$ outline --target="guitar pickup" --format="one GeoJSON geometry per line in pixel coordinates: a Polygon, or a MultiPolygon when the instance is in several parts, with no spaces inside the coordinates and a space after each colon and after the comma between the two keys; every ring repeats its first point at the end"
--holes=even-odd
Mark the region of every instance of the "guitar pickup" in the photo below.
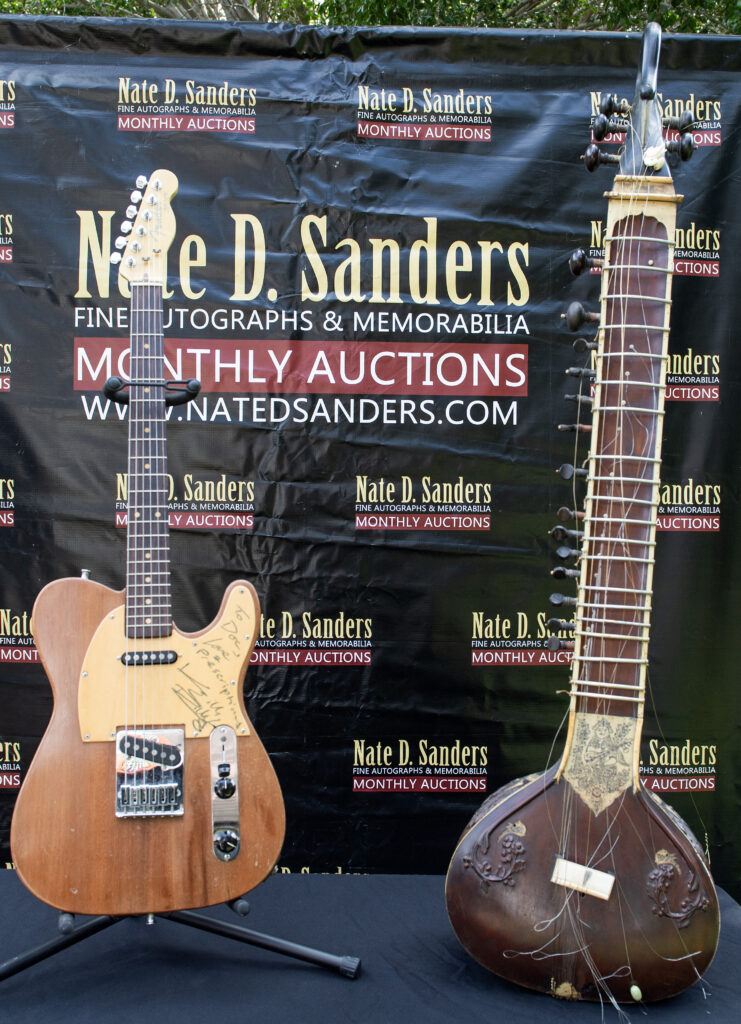
{"type": "Polygon", "coordinates": [[[177,653],[173,650],[155,650],[151,651],[128,651],[122,654],[120,658],[121,662],[126,666],[140,666],[162,664],[173,664],[177,659],[177,653]]]}

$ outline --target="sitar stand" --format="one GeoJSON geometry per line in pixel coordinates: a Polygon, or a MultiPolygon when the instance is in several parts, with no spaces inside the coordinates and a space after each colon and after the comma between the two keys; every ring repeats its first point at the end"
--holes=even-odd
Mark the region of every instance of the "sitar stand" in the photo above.
{"type": "MultiPolygon", "coordinates": [[[[152,924],[159,917],[274,952],[335,971],[345,978],[354,980],[360,975],[361,963],[359,958],[332,954],[211,918],[194,911],[185,910],[146,916],[147,923],[152,924]]],[[[74,915],[61,912],[58,925],[60,936],[0,964],[0,981],[17,974],[98,933],[126,918],[117,916],[105,915],[94,917],[82,924],[76,925],[74,915]]],[[[249,904],[243,896],[226,904],[239,916],[244,917],[249,911],[249,904]]]]}

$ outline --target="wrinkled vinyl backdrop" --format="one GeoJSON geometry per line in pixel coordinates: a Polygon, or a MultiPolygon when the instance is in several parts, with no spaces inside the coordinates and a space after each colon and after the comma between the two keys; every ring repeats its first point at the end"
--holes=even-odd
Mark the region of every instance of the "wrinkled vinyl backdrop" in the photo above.
{"type": "MultiPolygon", "coordinates": [[[[199,398],[172,411],[168,428],[175,621],[182,630],[199,630],[215,616],[225,587],[239,577],[253,581],[264,609],[261,634],[244,687],[248,711],[277,768],[287,803],[288,831],[280,867],[294,872],[442,872],[463,826],[488,791],[559,756],[570,655],[545,649],[545,619],[570,612],[548,604],[552,591],[575,592],[548,577],[560,546],[549,536],[558,508],[581,498],[554,470],[587,454],[556,424],[574,422],[575,408],[562,397],[580,386],[565,370],[585,364],[560,316],[574,298],[597,308],[598,276],[571,277],[566,260],[577,244],[599,256],[611,167],[589,176],[580,162],[601,93],[632,98],[640,45],[636,36],[383,29],[334,30],[196,23],[1,19],[0,24],[0,781],[0,847],[8,867],[12,804],[52,710],[51,692],[34,648],[30,620],[35,594],[49,580],[91,569],[93,579],[118,589],[125,584],[126,411],[102,396],[105,377],[127,371],[128,305],[107,260],[138,175],[169,168],[179,179],[165,318],[168,373],[202,380],[199,398]]],[[[739,370],[734,326],[740,317],[737,276],[740,50],[738,40],[665,37],[658,88],[667,117],[690,108],[697,150],[690,164],[672,164],[680,205],[646,726],[641,776],[682,814],[710,852],[717,881],[739,895],[739,705],[737,632],[740,615],[739,370]]],[[[602,146],[615,153],[623,139],[614,134],[602,146]]]]}

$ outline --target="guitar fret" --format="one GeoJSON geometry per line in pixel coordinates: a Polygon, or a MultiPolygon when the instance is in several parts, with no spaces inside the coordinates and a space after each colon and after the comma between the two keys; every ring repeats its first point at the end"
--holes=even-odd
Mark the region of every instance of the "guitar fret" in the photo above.
{"type": "Polygon", "coordinates": [[[643,605],[632,605],[616,603],[603,602],[585,601],[582,607],[588,610],[593,609],[608,609],[637,612],[644,614],[652,610],[650,601],[643,605]]]}

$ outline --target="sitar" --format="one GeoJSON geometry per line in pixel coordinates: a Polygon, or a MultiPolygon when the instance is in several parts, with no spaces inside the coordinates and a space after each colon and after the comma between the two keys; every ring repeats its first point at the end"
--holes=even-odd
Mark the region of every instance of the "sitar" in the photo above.
{"type": "Polygon", "coordinates": [[[243,691],[246,671],[259,630],[260,610],[255,588],[244,579],[229,584],[214,622],[199,632],[183,633],[173,625],[168,512],[166,429],[168,407],[197,391],[197,382],[165,381],[163,303],[168,251],[176,230],[171,203],[179,182],[171,171],[162,168],[137,181],[120,245],[119,283],[125,295],[130,288],[130,379],[111,378],[108,392],[128,404],[128,500],[126,589],[118,592],[83,576],[56,580],[41,590],[33,609],[33,635],[54,694],[53,714],[18,795],[11,828],[12,855],[20,878],[38,898],[64,911],[88,914],[145,914],[212,905],[239,897],[261,882],[276,864],[286,826],[282,796],[274,768],[246,712],[243,691]]]}
{"type": "MultiPolygon", "coordinates": [[[[463,832],[446,875],[446,901],[450,921],[462,945],[481,964],[503,978],[556,997],[624,1003],[659,1000],[682,991],[702,976],[714,956],[719,936],[718,899],[702,849],[683,819],[640,782],[639,753],[645,703],[673,263],[673,242],[678,201],[664,154],[673,147],[686,159],[693,147],[686,117],[676,127],[682,137],[666,146],[656,91],[660,30],[653,22],[646,27],[634,101],[628,110],[608,97],[594,130],[597,137],[618,127],[607,119],[617,112],[627,139],[609,198],[604,246],[597,342],[582,342],[594,360],[582,376],[593,383],[590,447],[586,461],[563,475],[586,481],[585,509],[579,511],[578,560],[573,639],[554,641],[573,648],[567,736],[561,760],[546,771],[514,781],[488,797],[463,832]]],[[[592,143],[584,156],[589,170],[610,159],[592,143]]],[[[567,312],[573,328],[589,317],[578,303],[567,312]]],[[[584,267],[584,252],[572,256],[572,270],[584,267]]]]}

